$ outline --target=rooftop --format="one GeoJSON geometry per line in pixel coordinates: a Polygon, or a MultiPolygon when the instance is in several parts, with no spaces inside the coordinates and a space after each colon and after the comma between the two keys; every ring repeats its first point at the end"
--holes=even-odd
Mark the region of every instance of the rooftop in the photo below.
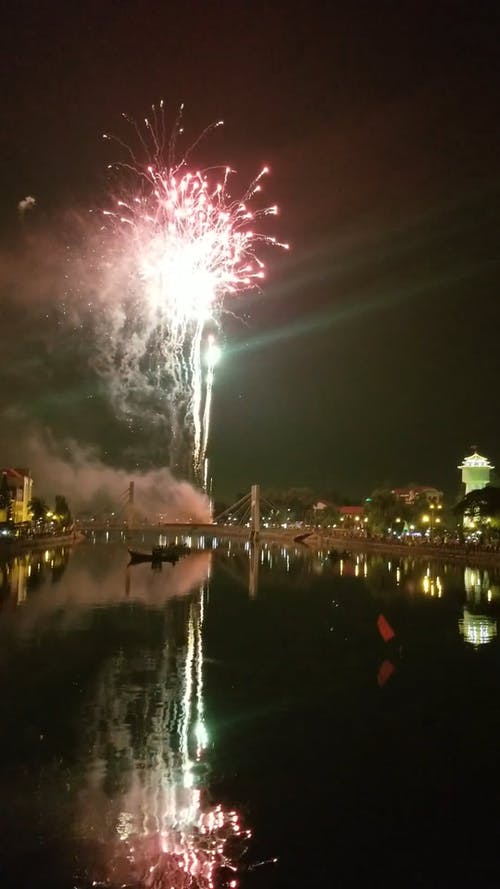
{"type": "Polygon", "coordinates": [[[493,469],[494,467],[487,458],[482,456],[479,453],[475,452],[473,454],[465,458],[462,463],[458,467],[459,469],[466,468],[486,468],[493,469]]]}

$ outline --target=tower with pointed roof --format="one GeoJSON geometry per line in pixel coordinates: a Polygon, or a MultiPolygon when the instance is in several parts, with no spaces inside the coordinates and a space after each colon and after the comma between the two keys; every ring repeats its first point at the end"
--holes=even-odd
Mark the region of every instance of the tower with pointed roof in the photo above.
{"type": "Polygon", "coordinates": [[[490,478],[491,472],[494,468],[487,458],[474,451],[471,455],[465,458],[458,468],[462,470],[462,481],[465,486],[465,493],[466,495],[472,491],[481,489],[487,486],[490,482],[490,478]]]}

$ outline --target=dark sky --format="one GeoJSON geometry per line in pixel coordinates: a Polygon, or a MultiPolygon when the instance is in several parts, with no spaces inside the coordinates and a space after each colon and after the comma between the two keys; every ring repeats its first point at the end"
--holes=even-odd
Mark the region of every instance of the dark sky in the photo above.
{"type": "MultiPolygon", "coordinates": [[[[29,278],[33,248],[75,208],[83,214],[103,198],[108,157],[100,134],[118,129],[122,110],[141,118],[162,96],[173,112],[184,101],[186,126],[195,135],[208,123],[223,117],[225,124],[197,152],[198,163],[229,162],[248,178],[267,161],[273,170],[265,191],[282,209],[273,231],[292,244],[291,254],[267,256],[268,279],[261,294],[246,294],[236,305],[246,321],[225,320],[225,358],[218,369],[210,451],[217,494],[229,496],[257,481],[273,486],[312,485],[319,493],[337,489],[352,497],[366,495],[375,485],[415,482],[439,485],[454,495],[458,486],[457,464],[473,443],[500,464],[500,414],[497,409],[500,313],[499,294],[499,7],[495,2],[350,2],[266,3],[124,0],[72,3],[18,2],[2,12],[0,67],[2,75],[0,333],[3,350],[2,411],[12,417],[14,408],[57,436],[76,435],[116,465],[131,444],[101,397],[87,398],[94,386],[86,344],[47,308],[50,286],[29,278]],[[29,193],[36,196],[37,206],[20,221],[16,204],[29,193]]],[[[13,422],[2,422],[3,447],[15,430],[18,462],[22,462],[22,435],[13,422]]]]}

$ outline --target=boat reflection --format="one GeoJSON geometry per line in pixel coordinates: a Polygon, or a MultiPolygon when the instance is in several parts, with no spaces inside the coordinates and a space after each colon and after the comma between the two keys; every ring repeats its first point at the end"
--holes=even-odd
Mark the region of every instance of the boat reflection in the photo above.
{"type": "Polygon", "coordinates": [[[46,620],[49,614],[64,615],[64,625],[79,620],[81,610],[118,606],[125,601],[155,608],[162,607],[170,598],[188,595],[209,577],[212,553],[204,551],[194,552],[175,565],[166,565],[161,572],[153,571],[149,565],[139,565],[129,570],[126,565],[126,554],[118,550],[112,558],[104,558],[101,564],[95,558],[89,561],[83,548],[76,553],[62,550],[22,555],[0,565],[0,587],[3,609],[15,610],[28,600],[31,607],[19,610],[17,618],[19,628],[29,633],[37,623],[46,620]],[[61,585],[55,583],[66,571],[68,581],[61,585]]]}

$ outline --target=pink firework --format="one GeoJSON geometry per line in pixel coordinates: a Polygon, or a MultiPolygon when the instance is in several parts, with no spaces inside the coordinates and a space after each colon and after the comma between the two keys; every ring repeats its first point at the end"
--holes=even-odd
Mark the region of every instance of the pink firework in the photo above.
{"type": "MultiPolygon", "coordinates": [[[[210,362],[213,346],[213,330],[218,328],[226,296],[261,285],[265,276],[264,263],[258,255],[259,246],[268,245],[286,247],[273,237],[258,231],[258,222],[262,217],[278,214],[276,205],[252,210],[253,199],[261,190],[261,180],[270,171],[265,166],[239,199],[233,201],[227,189],[232,171],[227,167],[205,172],[187,168],[193,145],[178,164],[173,157],[180,116],[165,151],[162,104],[159,117],[154,109],[155,123],[145,120],[146,137],[135,127],[143,149],[149,157],[144,164],[139,163],[135,154],[127,145],[128,162],[109,165],[123,178],[113,207],[103,212],[117,223],[123,252],[142,293],[143,322],[146,332],[161,331],[163,369],[171,387],[170,400],[173,439],[185,438],[185,430],[175,429],[181,424],[188,427],[194,476],[200,481],[203,477],[208,432],[210,395],[205,377],[214,378],[210,362]]],[[[196,142],[207,132],[223,122],[219,122],[206,129],[196,142]]]]}

